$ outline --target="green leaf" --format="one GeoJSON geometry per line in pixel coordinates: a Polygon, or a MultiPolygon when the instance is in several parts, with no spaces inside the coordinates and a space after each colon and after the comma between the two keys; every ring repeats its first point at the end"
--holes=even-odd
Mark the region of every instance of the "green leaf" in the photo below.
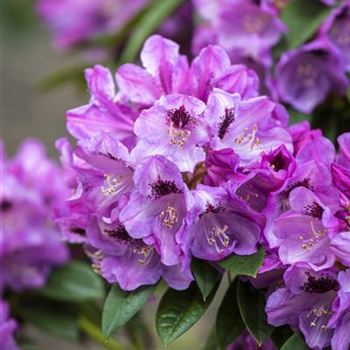
{"type": "Polygon", "coordinates": [[[217,284],[221,276],[220,272],[210,264],[204,261],[197,259],[193,259],[192,266],[192,270],[197,284],[202,294],[204,301],[205,301],[217,284]]]}
{"type": "Polygon", "coordinates": [[[207,309],[214,295],[216,290],[213,291],[206,301],[203,300],[200,290],[195,283],[192,283],[188,290],[178,291],[172,289],[168,289],[162,298],[159,305],[156,316],[156,326],[158,334],[163,344],[166,346],[184,333],[198,321],[207,309]]]}
{"type": "Polygon", "coordinates": [[[27,322],[31,323],[38,328],[50,334],[72,341],[77,341],[79,337],[79,332],[76,314],[63,304],[44,303],[37,304],[25,305],[21,306],[20,313],[21,317],[27,322]]]}
{"type": "Polygon", "coordinates": [[[281,13],[281,19],[288,27],[285,35],[287,44],[290,49],[295,48],[299,46],[311,38],[324,20],[325,20],[332,8],[322,4],[317,0],[289,0],[281,13]]]}
{"type": "Polygon", "coordinates": [[[43,295],[52,299],[64,301],[71,301],[73,302],[90,300],[94,299],[103,298],[105,294],[104,286],[100,277],[93,271],[88,264],[77,261],[73,261],[68,264],[54,270],[51,275],[46,286],[38,292],[43,295]]]}
{"type": "Polygon", "coordinates": [[[141,48],[145,41],[160,25],[165,19],[171,15],[174,11],[184,0],[161,0],[157,1],[154,1],[154,5],[150,7],[139,21],[136,28],[132,34],[130,39],[126,45],[121,57],[121,62],[129,62],[134,61],[141,48]]]}
{"type": "Polygon", "coordinates": [[[109,337],[127,323],[142,307],[154,289],[154,286],[143,286],[131,292],[126,292],[120,289],[118,285],[113,285],[105,301],[102,314],[102,331],[105,337],[109,337]]]}
{"type": "Polygon", "coordinates": [[[348,89],[347,88],[347,93],[346,94],[348,102],[350,103],[350,85],[348,89]]]}
{"type": "Polygon", "coordinates": [[[285,342],[293,335],[293,332],[289,326],[285,325],[284,326],[276,327],[271,336],[271,339],[276,347],[278,348],[276,349],[280,349],[285,342]]]}
{"type": "Polygon", "coordinates": [[[256,290],[251,287],[249,283],[238,282],[237,294],[238,300],[238,304],[242,319],[247,328],[250,333],[254,338],[259,346],[270,336],[274,329],[274,328],[267,324],[267,318],[265,312],[265,296],[263,292],[256,290]]]}
{"type": "Polygon", "coordinates": [[[226,349],[226,347],[238,337],[245,329],[245,325],[241,317],[237,302],[237,278],[229,287],[219,308],[216,320],[216,331],[217,339],[221,349],[226,349]]]}
{"type": "Polygon", "coordinates": [[[256,253],[252,255],[245,256],[235,255],[230,256],[219,263],[219,265],[227,270],[235,276],[239,275],[243,275],[247,276],[256,277],[258,271],[263,262],[265,252],[263,248],[264,247],[260,247],[256,253]]]}
{"type": "Polygon", "coordinates": [[[306,121],[304,120],[311,122],[313,118],[313,116],[311,115],[307,115],[297,111],[291,108],[289,108],[288,111],[290,117],[289,122],[290,125],[301,122],[302,121],[306,121]]]}
{"type": "Polygon", "coordinates": [[[298,333],[293,333],[295,334],[291,336],[281,348],[281,350],[297,350],[295,349],[302,350],[308,350],[309,348],[305,343],[302,336],[298,333]]]}

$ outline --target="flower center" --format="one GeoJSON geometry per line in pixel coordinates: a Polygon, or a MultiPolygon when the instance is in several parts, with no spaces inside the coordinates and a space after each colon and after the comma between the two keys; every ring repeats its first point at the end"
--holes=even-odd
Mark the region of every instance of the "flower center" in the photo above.
{"type": "Polygon", "coordinates": [[[234,142],[238,145],[249,145],[250,150],[252,150],[260,145],[260,140],[258,136],[257,138],[258,127],[256,124],[249,130],[248,128],[244,128],[243,132],[239,137],[235,138],[234,142]]]}
{"type": "Polygon", "coordinates": [[[339,283],[335,280],[327,276],[322,276],[318,279],[317,279],[309,273],[307,273],[308,277],[308,280],[302,287],[303,290],[308,293],[324,293],[328,292],[332,290],[334,291],[338,291],[340,286],[339,287],[339,283]]]}
{"type": "Polygon", "coordinates": [[[181,193],[181,190],[177,188],[177,187],[174,181],[164,180],[160,180],[162,179],[158,178],[157,181],[152,184],[150,184],[152,191],[152,197],[159,198],[166,195],[173,193],[181,193]]]}
{"type": "Polygon", "coordinates": [[[304,87],[311,87],[315,85],[318,73],[317,71],[311,63],[307,63],[303,62],[298,65],[297,70],[297,74],[299,77],[301,82],[304,87]]]}
{"type": "Polygon", "coordinates": [[[178,214],[176,208],[168,204],[166,209],[164,210],[160,213],[160,217],[162,220],[163,225],[167,227],[168,228],[172,228],[178,221],[178,214]]]}
{"type": "Polygon", "coordinates": [[[154,249],[153,247],[140,244],[139,246],[137,245],[132,249],[132,253],[138,257],[137,262],[142,265],[147,265],[150,261],[152,257],[154,249]]]}
{"type": "MultiPolygon", "coordinates": [[[[325,306],[326,305],[321,305],[314,308],[307,314],[307,318],[312,318],[312,319],[309,325],[311,326],[309,327],[316,327],[318,319],[319,319],[325,316],[330,315],[332,311],[327,309],[325,306]]],[[[327,325],[326,324],[322,324],[321,327],[322,330],[326,330],[327,329],[327,325]]]]}
{"type": "Polygon", "coordinates": [[[301,247],[304,250],[308,250],[312,248],[315,244],[319,243],[322,238],[324,237],[325,233],[325,231],[323,230],[316,231],[313,221],[311,221],[310,224],[311,231],[309,235],[311,237],[305,239],[303,235],[301,235],[299,237],[302,242],[301,247]]]}
{"type": "Polygon", "coordinates": [[[166,119],[169,126],[168,132],[169,140],[170,144],[175,145],[182,149],[186,143],[187,139],[191,136],[191,131],[196,124],[196,120],[190,112],[186,111],[185,107],[183,105],[178,108],[167,111],[166,119]]]}
{"type": "Polygon", "coordinates": [[[313,217],[318,219],[322,219],[322,215],[324,211],[324,210],[318,203],[314,202],[310,205],[308,205],[304,208],[305,210],[305,214],[313,217]]]}
{"type": "Polygon", "coordinates": [[[120,176],[114,176],[111,174],[105,174],[104,176],[106,180],[105,181],[107,186],[101,186],[101,191],[104,195],[108,196],[116,193],[119,185],[121,183],[122,177],[120,176]]]}
{"type": "Polygon", "coordinates": [[[261,16],[257,16],[250,14],[248,14],[243,17],[243,28],[246,33],[251,33],[249,34],[261,32],[262,30],[266,24],[266,18],[265,18],[261,16]]]}
{"type": "Polygon", "coordinates": [[[214,246],[217,252],[221,253],[228,247],[230,243],[230,239],[226,232],[228,232],[227,231],[229,227],[225,225],[221,227],[217,226],[213,226],[207,235],[207,241],[209,245],[214,246]]]}
{"type": "Polygon", "coordinates": [[[225,112],[224,116],[221,117],[221,121],[218,126],[218,137],[222,140],[226,134],[228,129],[231,124],[235,119],[234,109],[232,108],[225,108],[225,112]]]}

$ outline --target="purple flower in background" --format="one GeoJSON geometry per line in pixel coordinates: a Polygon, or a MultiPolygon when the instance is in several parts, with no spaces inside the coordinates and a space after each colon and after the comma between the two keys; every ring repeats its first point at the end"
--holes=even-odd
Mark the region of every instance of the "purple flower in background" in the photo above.
{"type": "Polygon", "coordinates": [[[198,185],[197,189],[191,193],[194,198],[194,205],[188,215],[185,226],[179,239],[184,242],[185,250],[190,250],[193,256],[207,260],[220,260],[233,253],[240,255],[249,255],[256,252],[257,247],[263,222],[263,218],[249,208],[247,204],[232,194],[231,195],[224,189],[219,187],[215,188],[202,185],[198,185]]]}
{"type": "Polygon", "coordinates": [[[288,324],[293,328],[298,327],[302,332],[309,347],[313,349],[319,350],[331,345],[331,340],[334,332],[329,325],[333,310],[332,306],[337,294],[341,287],[338,281],[337,276],[334,272],[326,270],[321,272],[316,272],[302,268],[296,267],[291,267],[284,274],[285,287],[278,289],[270,295],[267,301],[266,308],[269,323],[274,326],[280,326],[284,324],[288,324]]]}
{"type": "Polygon", "coordinates": [[[55,45],[60,48],[69,48],[75,45],[82,43],[99,35],[117,31],[144,7],[148,2],[148,0],[132,0],[128,1],[102,0],[39,0],[37,4],[37,12],[51,31],[53,36],[55,45]]]}
{"type": "Polygon", "coordinates": [[[321,25],[320,32],[321,36],[326,37],[334,48],[342,58],[344,67],[348,72],[350,69],[350,1],[345,0],[339,7],[333,10],[328,18],[322,26],[321,25]]]}
{"type": "Polygon", "coordinates": [[[258,346],[256,342],[252,336],[246,331],[245,331],[231,344],[228,346],[226,350],[276,350],[276,347],[275,347],[270,339],[268,339],[260,346],[258,346]]]}
{"type": "MultiPolygon", "coordinates": [[[[204,37],[200,31],[205,30],[208,36],[207,26],[209,25],[212,32],[215,33],[215,43],[226,49],[232,59],[245,57],[249,57],[262,63],[267,66],[271,64],[271,55],[270,50],[279,40],[285,29],[284,25],[279,19],[274,12],[270,10],[268,6],[261,6],[255,2],[250,0],[246,1],[240,0],[235,1],[225,0],[217,1],[197,0],[195,3],[196,9],[202,17],[207,22],[198,28],[196,35],[204,37]]],[[[199,39],[195,39],[198,47],[199,39]]]]}
{"type": "Polygon", "coordinates": [[[0,299],[0,345],[2,350],[20,350],[15,341],[14,336],[17,326],[15,320],[11,319],[10,316],[9,308],[8,304],[4,301],[0,299]]]}
{"type": "Polygon", "coordinates": [[[281,100],[290,104],[296,109],[304,113],[309,113],[319,104],[323,101],[330,92],[335,91],[340,94],[344,94],[348,84],[348,80],[343,70],[342,62],[337,52],[324,40],[319,39],[291,51],[284,53],[276,66],[274,87],[277,94],[281,100]]]}
{"type": "Polygon", "coordinates": [[[17,290],[40,287],[44,285],[48,274],[53,266],[64,263],[68,257],[68,251],[61,241],[58,230],[50,220],[53,208],[62,204],[66,198],[67,192],[65,185],[61,180],[61,171],[54,163],[47,159],[43,145],[33,140],[27,140],[21,146],[15,158],[11,159],[6,159],[4,154],[2,154],[1,174],[2,178],[1,203],[1,212],[2,232],[0,240],[1,251],[0,262],[0,291],[7,287],[17,290]]]}

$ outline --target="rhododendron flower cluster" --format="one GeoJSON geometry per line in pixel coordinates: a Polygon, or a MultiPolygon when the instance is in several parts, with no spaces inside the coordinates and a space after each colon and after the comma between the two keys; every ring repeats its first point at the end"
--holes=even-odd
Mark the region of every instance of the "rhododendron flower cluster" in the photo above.
{"type": "Polygon", "coordinates": [[[14,158],[8,160],[3,149],[1,149],[1,229],[0,244],[1,248],[0,261],[0,294],[7,288],[18,291],[30,288],[38,288],[43,286],[52,267],[65,262],[68,258],[68,251],[62,241],[56,226],[50,221],[51,211],[55,207],[61,206],[67,194],[65,185],[61,180],[62,173],[56,164],[47,158],[42,144],[34,140],[28,140],[23,142],[14,158]]]}
{"type": "MultiPolygon", "coordinates": [[[[267,312],[269,323],[276,326],[287,324],[303,333],[310,348],[319,349],[332,345],[335,349],[346,350],[350,341],[345,331],[349,326],[350,301],[349,296],[350,238],[349,226],[350,182],[350,133],[339,137],[340,150],[338,155],[331,142],[304,122],[288,127],[288,114],[282,106],[258,94],[259,81],[255,72],[243,65],[232,64],[226,52],[220,46],[206,45],[191,62],[179,53],[178,44],[155,34],[146,41],[140,56],[142,66],[127,63],[118,68],[114,79],[109,70],[99,65],[85,71],[91,97],[89,104],[67,111],[67,128],[77,141],[73,149],[65,138],[57,141],[67,182],[73,191],[65,207],[58,211],[56,217],[64,235],[70,242],[83,243],[95,269],[110,283],[116,283],[124,290],[131,291],[142,285],[156,284],[161,277],[174,289],[186,289],[193,279],[191,261],[196,258],[208,261],[214,266],[223,259],[235,255],[252,255],[262,245],[265,250],[265,259],[257,278],[250,281],[255,288],[268,288],[267,312]]],[[[239,342],[251,341],[243,335],[239,342]]]]}
{"type": "MultiPolygon", "coordinates": [[[[350,48],[350,2],[346,0],[341,1],[337,7],[334,1],[322,1],[324,6],[336,6],[318,28],[309,42],[289,50],[284,50],[275,67],[272,49],[281,41],[283,34],[287,34],[290,28],[281,21],[281,11],[287,5],[288,1],[218,0],[194,0],[196,10],[202,19],[201,23],[197,26],[193,41],[193,49],[196,53],[204,46],[210,43],[216,43],[225,48],[234,62],[244,62],[258,72],[262,80],[261,89],[265,92],[269,92],[275,99],[288,103],[300,112],[309,113],[327,97],[331,92],[340,95],[344,95],[349,82],[345,73],[349,70],[350,48]]],[[[323,7],[321,3],[315,6],[323,7]]]]}

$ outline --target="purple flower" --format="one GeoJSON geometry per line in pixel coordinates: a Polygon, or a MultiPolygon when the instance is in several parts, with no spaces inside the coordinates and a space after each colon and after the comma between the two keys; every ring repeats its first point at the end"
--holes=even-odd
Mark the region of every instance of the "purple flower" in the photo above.
{"type": "Polygon", "coordinates": [[[157,154],[162,155],[177,164],[181,171],[188,171],[192,172],[196,164],[205,160],[205,153],[202,146],[208,141],[208,132],[205,120],[203,114],[206,106],[202,101],[196,98],[184,95],[169,95],[162,98],[151,108],[142,112],[137,120],[135,124],[135,132],[140,140],[134,149],[132,154],[136,161],[148,155],[152,155],[157,154]]]}
{"type": "MultiPolygon", "coordinates": [[[[215,2],[204,0],[197,0],[195,3],[196,8],[199,13],[208,23],[212,32],[215,33],[215,42],[227,50],[231,58],[240,57],[249,57],[266,65],[271,65],[271,55],[270,50],[279,40],[285,29],[284,25],[279,19],[274,12],[270,10],[268,6],[261,6],[252,1],[245,1],[241,0],[235,1],[224,0],[215,2]]],[[[202,35],[199,28],[196,35],[202,35]]]]}
{"type": "Polygon", "coordinates": [[[325,22],[320,29],[320,33],[322,37],[326,37],[334,48],[342,58],[344,67],[348,72],[350,69],[350,1],[345,0],[341,5],[333,10],[325,22]]]}
{"type": "Polygon", "coordinates": [[[342,63],[337,53],[326,41],[321,39],[314,41],[294,50],[284,53],[277,65],[275,73],[275,87],[277,94],[281,100],[290,104],[296,109],[305,113],[310,113],[317,105],[321,103],[330,92],[335,91],[340,94],[344,94],[348,83],[348,80],[343,70],[342,63]]]}
{"type": "Polygon", "coordinates": [[[10,317],[8,304],[4,301],[0,299],[0,345],[2,350],[20,350],[15,341],[14,336],[17,326],[16,322],[12,319],[10,317]]]}
{"type": "Polygon", "coordinates": [[[2,188],[1,195],[1,212],[2,232],[0,240],[1,251],[0,262],[0,291],[8,287],[17,290],[40,287],[44,285],[48,274],[52,267],[66,261],[68,257],[67,250],[60,240],[57,229],[50,220],[54,206],[61,205],[65,198],[67,191],[65,186],[60,179],[62,173],[55,164],[46,157],[44,147],[38,141],[28,140],[23,143],[14,159],[7,159],[3,156],[1,167],[2,188]]]}
{"type": "Polygon", "coordinates": [[[225,189],[218,187],[215,188],[202,185],[198,185],[196,190],[192,192],[194,199],[194,204],[188,215],[185,226],[179,239],[184,242],[185,250],[190,250],[193,256],[207,260],[220,260],[233,253],[240,255],[249,255],[256,252],[257,247],[263,222],[263,218],[256,213],[249,209],[246,203],[242,201],[234,195],[228,193],[225,189]]]}
{"type": "Polygon", "coordinates": [[[87,139],[101,132],[112,132],[129,148],[134,146],[135,142],[135,136],[133,131],[134,123],[138,113],[136,109],[116,101],[116,97],[115,84],[112,76],[109,70],[101,66],[97,65],[95,67],[86,70],[85,75],[91,96],[89,104],[67,111],[67,129],[76,139],[87,139]]]}
{"type": "Polygon", "coordinates": [[[339,350],[347,350],[350,346],[350,336],[349,332],[350,326],[350,270],[348,270],[339,272],[338,279],[340,287],[337,298],[333,304],[333,308],[332,309],[333,313],[332,317],[329,322],[329,327],[334,329],[334,335],[332,339],[332,348],[339,350]]]}
{"type": "Polygon", "coordinates": [[[212,136],[211,146],[215,149],[232,148],[239,157],[242,164],[245,165],[257,161],[264,151],[270,151],[283,144],[292,151],[292,141],[290,135],[273,117],[273,115],[276,105],[265,97],[258,97],[241,101],[240,94],[231,94],[219,89],[215,88],[208,98],[208,107],[206,111],[206,118],[208,122],[212,136]]]}
{"type": "Polygon", "coordinates": [[[275,347],[270,339],[268,339],[260,346],[258,346],[256,342],[252,336],[246,331],[245,331],[232,343],[230,344],[226,350],[240,350],[244,349],[245,350],[276,350],[276,347],[275,347]]]}
{"type": "Polygon", "coordinates": [[[269,323],[274,326],[280,326],[284,324],[288,324],[301,330],[309,347],[316,350],[320,350],[331,345],[331,340],[333,335],[333,331],[328,324],[332,316],[332,305],[340,288],[340,286],[335,273],[331,271],[316,272],[302,268],[295,267],[291,267],[284,274],[285,287],[278,289],[270,295],[267,301],[266,308],[269,323]]]}
{"type": "Polygon", "coordinates": [[[54,38],[54,42],[57,47],[65,49],[86,41],[104,33],[108,33],[117,31],[144,6],[147,4],[148,0],[140,0],[122,1],[116,2],[112,0],[39,0],[37,6],[38,13],[46,24],[50,29],[54,38]]]}
{"type": "Polygon", "coordinates": [[[142,238],[147,242],[155,245],[161,257],[162,262],[166,265],[170,266],[178,264],[186,258],[181,250],[181,248],[177,241],[177,234],[184,221],[188,208],[191,204],[192,200],[188,190],[186,186],[183,182],[181,174],[176,165],[160,155],[156,155],[145,159],[135,170],[134,179],[136,190],[131,195],[128,203],[121,212],[120,216],[120,220],[126,228],[130,235],[135,238],[142,238]]]}

